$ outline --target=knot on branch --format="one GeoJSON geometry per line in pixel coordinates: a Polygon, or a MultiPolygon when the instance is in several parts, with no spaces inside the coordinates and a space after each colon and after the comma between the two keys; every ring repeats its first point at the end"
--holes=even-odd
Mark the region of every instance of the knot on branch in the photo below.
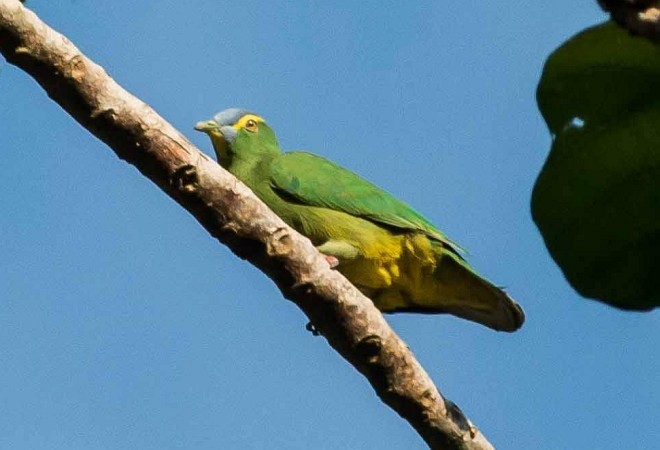
{"type": "Polygon", "coordinates": [[[368,335],[359,341],[356,347],[356,351],[360,354],[365,357],[370,364],[373,364],[377,362],[382,350],[383,344],[380,336],[374,335],[368,335]]]}
{"type": "Polygon", "coordinates": [[[268,240],[267,245],[267,254],[270,256],[282,256],[289,253],[292,243],[290,234],[288,230],[284,227],[280,227],[275,230],[271,235],[272,238],[268,240]]]}
{"type": "Polygon", "coordinates": [[[450,400],[445,398],[444,400],[445,404],[447,417],[463,431],[465,432],[469,432],[472,439],[476,436],[477,430],[470,422],[459,407],[455,403],[450,400]]]}
{"type": "Polygon", "coordinates": [[[194,192],[199,181],[199,176],[195,167],[191,165],[184,165],[174,171],[170,178],[170,185],[177,190],[188,194],[194,192]]]}
{"type": "Polygon", "coordinates": [[[91,111],[90,115],[90,119],[95,120],[104,120],[110,123],[114,123],[116,121],[117,115],[113,107],[107,108],[100,107],[91,111]]]}
{"type": "Polygon", "coordinates": [[[305,327],[307,331],[309,331],[313,336],[317,336],[321,335],[321,334],[317,327],[311,322],[311,321],[307,323],[305,327]]]}
{"type": "Polygon", "coordinates": [[[86,72],[85,62],[83,56],[79,54],[69,60],[66,67],[66,72],[68,72],[71,78],[77,82],[81,82],[83,79],[86,72]]]}

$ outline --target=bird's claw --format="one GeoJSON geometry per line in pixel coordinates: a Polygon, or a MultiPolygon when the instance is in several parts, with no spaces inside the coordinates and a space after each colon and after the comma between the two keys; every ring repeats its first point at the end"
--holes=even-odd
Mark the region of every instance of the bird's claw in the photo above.
{"type": "Polygon", "coordinates": [[[324,259],[327,261],[330,267],[330,268],[334,268],[338,266],[339,265],[339,261],[337,257],[329,255],[323,254],[324,259]]]}

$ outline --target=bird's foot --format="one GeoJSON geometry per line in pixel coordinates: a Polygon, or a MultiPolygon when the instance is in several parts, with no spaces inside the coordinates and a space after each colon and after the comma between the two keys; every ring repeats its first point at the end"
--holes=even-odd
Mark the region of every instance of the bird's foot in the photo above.
{"type": "Polygon", "coordinates": [[[329,255],[323,254],[323,256],[328,263],[330,267],[330,268],[334,268],[338,266],[339,265],[339,261],[337,257],[329,255]]]}
{"type": "Polygon", "coordinates": [[[318,336],[321,334],[313,323],[311,321],[306,324],[306,330],[312,333],[313,336],[318,336]]]}

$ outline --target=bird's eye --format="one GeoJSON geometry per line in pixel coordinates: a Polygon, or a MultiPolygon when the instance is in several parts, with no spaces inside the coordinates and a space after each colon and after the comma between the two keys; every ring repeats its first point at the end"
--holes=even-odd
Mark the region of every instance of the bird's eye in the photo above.
{"type": "Polygon", "coordinates": [[[256,121],[252,119],[248,119],[245,125],[245,129],[250,132],[254,132],[258,131],[258,125],[256,121]]]}

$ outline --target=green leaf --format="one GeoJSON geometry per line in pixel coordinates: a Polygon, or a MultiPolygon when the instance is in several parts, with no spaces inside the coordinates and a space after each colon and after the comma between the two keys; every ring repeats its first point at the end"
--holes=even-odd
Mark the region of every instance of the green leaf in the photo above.
{"type": "Polygon", "coordinates": [[[548,58],[537,91],[537,102],[553,137],[551,151],[536,182],[532,196],[532,214],[549,251],[573,287],[583,296],[597,299],[624,309],[648,310],[660,305],[660,48],[643,38],[633,37],[613,23],[605,23],[580,33],[566,42],[548,58]]]}

